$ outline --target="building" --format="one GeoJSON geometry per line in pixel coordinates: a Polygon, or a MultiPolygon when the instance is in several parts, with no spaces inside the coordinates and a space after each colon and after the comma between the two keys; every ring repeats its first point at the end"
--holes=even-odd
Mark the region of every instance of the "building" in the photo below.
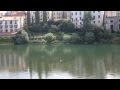
{"type": "Polygon", "coordinates": [[[63,14],[64,16],[64,11],[52,11],[52,18],[54,21],[61,20],[64,18],[63,14]]]}
{"type": "Polygon", "coordinates": [[[105,11],[105,17],[110,17],[117,16],[117,11],[105,11]]]}
{"type": "Polygon", "coordinates": [[[113,31],[120,31],[120,16],[114,16],[110,17],[107,17],[105,20],[105,26],[106,30],[113,31]]]}
{"type": "Polygon", "coordinates": [[[104,11],[91,11],[92,19],[91,23],[95,26],[99,27],[103,27],[104,15],[104,11]]]}
{"type": "Polygon", "coordinates": [[[6,11],[0,11],[0,17],[3,17],[5,15],[6,11]]]}
{"type": "Polygon", "coordinates": [[[47,21],[52,20],[52,11],[46,11],[47,15],[47,21]]]}
{"type": "Polygon", "coordinates": [[[2,16],[4,17],[0,18],[0,33],[14,33],[18,31],[19,29],[23,28],[24,24],[24,22],[25,16],[2,16]]]}
{"type": "MultiPolygon", "coordinates": [[[[88,13],[88,11],[68,11],[67,14],[67,20],[70,20],[77,28],[81,28],[83,25],[84,14],[85,12],[88,13]]],[[[92,19],[91,23],[96,26],[101,27],[103,26],[104,12],[105,11],[90,11],[92,18],[92,19]]]]}
{"type": "Polygon", "coordinates": [[[67,14],[67,20],[69,20],[76,26],[74,27],[78,27],[78,28],[82,27],[83,23],[84,15],[84,11],[68,11],[67,14]]]}

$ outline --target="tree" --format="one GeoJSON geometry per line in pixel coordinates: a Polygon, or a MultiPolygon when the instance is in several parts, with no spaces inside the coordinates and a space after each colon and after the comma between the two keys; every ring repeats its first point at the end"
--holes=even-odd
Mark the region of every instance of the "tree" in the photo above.
{"type": "Polygon", "coordinates": [[[53,33],[59,32],[58,31],[58,27],[55,25],[51,25],[51,27],[49,31],[53,33]]]}
{"type": "Polygon", "coordinates": [[[92,16],[90,11],[84,13],[83,26],[84,31],[85,30],[89,30],[93,29],[93,25],[91,24],[92,16]]]}
{"type": "Polygon", "coordinates": [[[65,43],[69,43],[71,40],[71,36],[66,34],[63,35],[63,40],[65,43]]]}
{"type": "Polygon", "coordinates": [[[59,31],[66,32],[72,32],[74,29],[74,24],[69,21],[63,21],[62,23],[58,25],[59,31]]]}
{"type": "Polygon", "coordinates": [[[72,43],[79,43],[80,38],[77,33],[72,33],[71,38],[72,43]]]}
{"type": "Polygon", "coordinates": [[[43,22],[47,23],[45,22],[47,22],[47,12],[45,11],[43,11],[43,22]]]}
{"type": "Polygon", "coordinates": [[[18,44],[17,45],[21,44],[25,44],[29,42],[29,39],[27,31],[26,33],[25,30],[21,30],[15,35],[17,36],[13,37],[14,44],[18,44]]]}
{"type": "Polygon", "coordinates": [[[39,11],[35,11],[35,23],[38,24],[40,23],[40,15],[39,11]]]}
{"type": "Polygon", "coordinates": [[[92,43],[95,41],[95,37],[93,32],[86,32],[85,37],[85,43],[91,44],[92,43]]]}
{"type": "Polygon", "coordinates": [[[27,14],[27,22],[28,28],[31,24],[31,20],[30,15],[30,11],[28,11],[27,14]]]}

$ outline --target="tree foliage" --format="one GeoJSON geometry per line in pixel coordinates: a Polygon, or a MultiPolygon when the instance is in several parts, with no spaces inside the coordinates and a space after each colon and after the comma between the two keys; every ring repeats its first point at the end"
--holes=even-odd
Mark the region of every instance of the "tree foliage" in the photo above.
{"type": "Polygon", "coordinates": [[[85,30],[89,30],[93,29],[93,27],[91,23],[92,17],[91,12],[89,11],[84,13],[83,26],[84,31],[85,30]]]}
{"type": "Polygon", "coordinates": [[[29,38],[28,33],[24,30],[22,30],[18,32],[15,37],[13,37],[14,44],[25,44],[29,42],[29,38]]]}
{"type": "Polygon", "coordinates": [[[30,26],[31,24],[30,12],[29,10],[27,13],[27,25],[30,26]]]}

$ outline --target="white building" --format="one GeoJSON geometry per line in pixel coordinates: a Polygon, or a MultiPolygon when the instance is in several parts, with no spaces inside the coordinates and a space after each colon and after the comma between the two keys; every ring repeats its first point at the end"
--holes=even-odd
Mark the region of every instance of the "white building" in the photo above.
{"type": "Polygon", "coordinates": [[[64,19],[63,18],[64,11],[52,11],[52,19],[55,21],[64,19]]]}
{"type": "Polygon", "coordinates": [[[67,20],[70,20],[75,26],[79,28],[82,27],[83,23],[84,15],[84,11],[68,11],[67,14],[67,20]]]}
{"type": "MultiPolygon", "coordinates": [[[[88,11],[67,11],[67,20],[71,20],[71,21],[76,27],[81,28],[83,25],[84,13],[86,12],[87,14],[88,11]]],[[[91,23],[96,26],[101,27],[103,24],[104,15],[104,11],[90,11],[92,18],[92,19],[91,23]]]]}
{"type": "Polygon", "coordinates": [[[52,20],[52,11],[46,11],[47,15],[47,21],[52,20]]]}
{"type": "Polygon", "coordinates": [[[105,17],[110,17],[117,16],[117,11],[105,11],[105,17]]]}
{"type": "Polygon", "coordinates": [[[0,17],[4,16],[6,12],[7,11],[0,11],[0,17]]]}
{"type": "Polygon", "coordinates": [[[103,27],[104,14],[104,11],[91,11],[92,19],[91,23],[96,26],[101,27],[103,27]]]}
{"type": "Polygon", "coordinates": [[[5,16],[1,18],[0,19],[0,33],[12,33],[16,32],[20,29],[23,28],[24,24],[25,17],[23,16],[5,16]]]}

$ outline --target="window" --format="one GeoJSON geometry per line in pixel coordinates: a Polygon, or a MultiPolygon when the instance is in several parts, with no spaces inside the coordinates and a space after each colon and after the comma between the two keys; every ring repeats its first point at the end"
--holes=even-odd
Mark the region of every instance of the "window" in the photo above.
{"type": "Polygon", "coordinates": [[[92,22],[95,23],[95,22],[96,21],[92,22]]]}
{"type": "Polygon", "coordinates": [[[7,32],[8,32],[8,30],[4,30],[7,32]]]}
{"type": "Polygon", "coordinates": [[[10,21],[10,24],[12,24],[12,21],[10,21]]]}
{"type": "Polygon", "coordinates": [[[15,28],[17,28],[17,25],[14,25],[15,28]]]}
{"type": "Polygon", "coordinates": [[[100,15],[98,15],[98,18],[100,18],[100,15]]]}
{"type": "Polygon", "coordinates": [[[13,28],[13,25],[10,25],[10,28],[13,28]]]}
{"type": "Polygon", "coordinates": [[[92,12],[95,13],[95,11],[92,12]]]}
{"type": "Polygon", "coordinates": [[[80,19],[81,21],[81,16],[80,19]]]}
{"type": "Polygon", "coordinates": [[[119,21],[120,23],[120,18],[119,21]]]}
{"type": "Polygon", "coordinates": [[[13,32],[13,29],[10,29],[10,32],[13,32]]]}
{"type": "Polygon", "coordinates": [[[113,30],[113,25],[112,26],[111,24],[110,29],[113,30]]]}
{"type": "Polygon", "coordinates": [[[76,20],[77,22],[77,17],[76,20]]]}
{"type": "Polygon", "coordinates": [[[77,12],[74,13],[77,15],[77,12]]]}
{"type": "Polygon", "coordinates": [[[17,32],[17,29],[15,29],[15,32],[17,32]]]}
{"type": "Polygon", "coordinates": [[[73,17],[72,20],[73,22],[73,17]]]}
{"type": "Polygon", "coordinates": [[[5,25],[5,28],[8,28],[8,25],[5,25]]]}
{"type": "Polygon", "coordinates": [[[4,28],[2,27],[4,26],[0,26],[0,29],[4,28]]]}
{"type": "Polygon", "coordinates": [[[82,24],[80,21],[80,26],[82,24]]]}
{"type": "Polygon", "coordinates": [[[110,20],[111,24],[113,21],[114,20],[110,20]]]}
{"type": "Polygon", "coordinates": [[[15,24],[17,24],[17,21],[15,21],[15,24]]]}
{"type": "Polygon", "coordinates": [[[73,13],[70,14],[73,16],[73,13]]]}
{"type": "Polygon", "coordinates": [[[5,21],[5,24],[7,24],[7,21],[5,21]]]}
{"type": "Polygon", "coordinates": [[[100,11],[97,12],[100,13],[100,11]]]}
{"type": "Polygon", "coordinates": [[[80,14],[81,16],[81,11],[80,14]]]}
{"type": "Polygon", "coordinates": [[[119,30],[120,28],[120,23],[119,25],[119,30]]]}
{"type": "Polygon", "coordinates": [[[95,19],[95,16],[93,16],[93,19],[95,19]]]}
{"type": "Polygon", "coordinates": [[[100,21],[97,22],[100,23],[100,21]]]}

